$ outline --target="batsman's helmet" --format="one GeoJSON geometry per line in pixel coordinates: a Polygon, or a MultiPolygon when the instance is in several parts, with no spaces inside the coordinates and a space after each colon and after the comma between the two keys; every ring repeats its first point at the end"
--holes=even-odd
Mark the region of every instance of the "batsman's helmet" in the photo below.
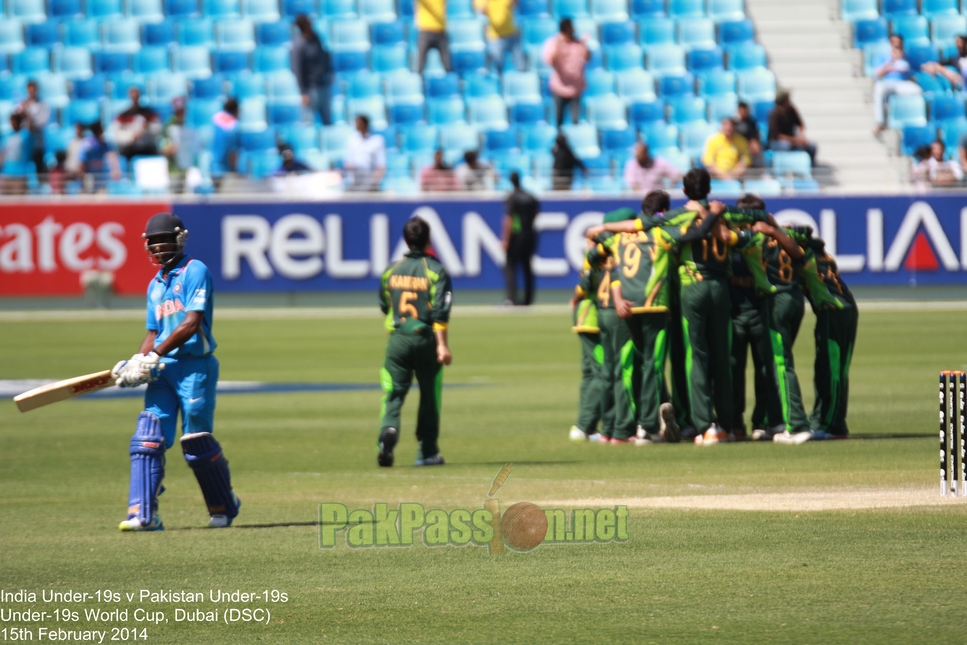
{"type": "Polygon", "coordinates": [[[181,256],[188,233],[181,219],[172,213],[160,213],[151,217],[147,223],[144,233],[142,237],[145,241],[145,247],[148,252],[160,265],[165,266],[181,256]]]}

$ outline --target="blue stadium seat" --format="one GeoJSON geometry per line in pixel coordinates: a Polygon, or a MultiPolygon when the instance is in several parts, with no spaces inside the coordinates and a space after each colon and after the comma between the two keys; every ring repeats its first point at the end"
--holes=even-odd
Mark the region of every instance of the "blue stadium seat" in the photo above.
{"type": "Polygon", "coordinates": [[[96,76],[89,79],[75,81],[72,85],[72,91],[71,98],[79,100],[99,100],[105,93],[104,77],[96,76]]]}
{"type": "Polygon", "coordinates": [[[698,94],[705,97],[718,96],[728,94],[735,93],[736,89],[736,80],[735,73],[730,71],[714,70],[698,75],[698,94]]]}
{"type": "Polygon", "coordinates": [[[370,26],[371,34],[371,41],[373,45],[394,45],[405,44],[406,40],[405,29],[403,23],[399,21],[374,23],[370,26]]]}
{"type": "Polygon", "coordinates": [[[965,105],[963,95],[959,96],[941,96],[935,97],[928,102],[930,110],[930,121],[934,122],[941,125],[945,122],[967,118],[967,114],[965,114],[965,105]]]}
{"type": "Polygon", "coordinates": [[[952,91],[951,83],[944,77],[940,75],[932,75],[925,72],[916,72],[913,79],[921,88],[925,97],[930,98],[938,95],[947,94],[952,91]]]}
{"type": "Polygon", "coordinates": [[[743,182],[742,191],[746,193],[751,193],[763,197],[772,197],[781,196],[782,192],[782,185],[778,180],[770,178],[763,178],[761,179],[748,179],[743,182]]]}
{"type": "Polygon", "coordinates": [[[50,0],[50,9],[49,18],[59,21],[74,19],[80,19],[84,17],[83,7],[80,0],[50,0]]]}
{"type": "Polygon", "coordinates": [[[279,11],[278,0],[242,0],[242,15],[248,20],[254,23],[274,23],[280,20],[281,16],[279,11]]]}
{"type": "Polygon", "coordinates": [[[40,23],[47,20],[46,9],[43,0],[6,0],[8,16],[25,24],[40,23]]]}
{"type": "Polygon", "coordinates": [[[717,47],[715,32],[715,24],[709,19],[690,19],[686,20],[680,20],[677,25],[678,37],[678,43],[687,50],[696,49],[709,49],[717,47]]]}
{"type": "Polygon", "coordinates": [[[463,100],[458,96],[451,96],[444,98],[437,98],[428,100],[427,104],[429,117],[429,122],[434,125],[446,125],[452,123],[461,123],[466,121],[465,114],[465,108],[463,100]]]}
{"type": "Polygon", "coordinates": [[[469,75],[465,81],[464,98],[466,99],[500,95],[500,90],[498,81],[495,76],[480,74],[469,75]]]}
{"type": "Polygon", "coordinates": [[[141,74],[151,74],[163,70],[167,70],[169,66],[168,52],[167,48],[159,46],[144,46],[134,56],[134,72],[141,74]]]}
{"type": "Polygon", "coordinates": [[[841,0],[841,16],[844,21],[853,22],[857,20],[866,20],[875,19],[880,16],[878,0],[841,0]]]}
{"type": "Polygon", "coordinates": [[[393,125],[402,125],[419,123],[424,121],[424,109],[422,104],[397,104],[389,107],[389,122],[393,125]]]}
{"type": "Polygon", "coordinates": [[[275,47],[285,45],[291,41],[291,27],[288,22],[282,21],[274,23],[264,23],[256,25],[256,42],[261,47],[275,47]]]}
{"type": "Polygon", "coordinates": [[[769,70],[763,68],[743,71],[737,74],[737,86],[739,98],[744,101],[751,103],[753,102],[774,100],[776,92],[776,82],[774,74],[769,70]]]}
{"type": "Polygon", "coordinates": [[[195,18],[200,16],[199,0],[164,0],[164,12],[167,17],[172,18],[195,18]]]}
{"type": "Polygon", "coordinates": [[[684,153],[688,155],[690,159],[695,160],[699,159],[703,154],[706,142],[710,136],[714,134],[719,128],[715,125],[701,121],[694,121],[683,125],[680,129],[681,147],[684,153]]]}
{"type": "Polygon", "coordinates": [[[665,0],[631,0],[630,4],[631,18],[636,21],[654,18],[665,17],[665,0]]]}
{"type": "Polygon", "coordinates": [[[394,0],[358,0],[359,17],[371,23],[382,22],[394,22],[397,18],[396,8],[394,0]]]}
{"type": "Polygon", "coordinates": [[[745,18],[744,0],[708,0],[708,4],[707,9],[709,17],[717,23],[741,20],[745,18]]]}
{"type": "Polygon", "coordinates": [[[253,97],[240,101],[239,109],[239,127],[245,131],[253,131],[264,130],[268,125],[266,111],[266,102],[264,98],[258,97],[253,97]]]}
{"type": "Polygon", "coordinates": [[[473,18],[475,15],[471,0],[447,0],[446,7],[447,21],[467,19],[473,18]]]}
{"type": "Polygon", "coordinates": [[[490,97],[473,98],[468,101],[469,124],[488,129],[499,129],[508,127],[506,104],[500,96],[488,96],[490,97]]]}
{"type": "Polygon", "coordinates": [[[522,18],[545,18],[549,17],[548,3],[547,0],[518,0],[517,7],[518,16],[522,18]]]}
{"type": "Polygon", "coordinates": [[[402,44],[396,45],[379,45],[372,48],[371,54],[373,71],[379,73],[396,72],[408,69],[406,45],[402,44]]]}
{"type": "Polygon", "coordinates": [[[873,42],[863,46],[863,52],[864,76],[872,76],[877,68],[890,59],[891,48],[888,42],[873,42]]]}
{"type": "Polygon", "coordinates": [[[551,0],[552,13],[556,21],[566,17],[569,17],[573,19],[586,17],[589,15],[587,7],[587,0],[551,0]]]}
{"type": "Polygon", "coordinates": [[[149,23],[142,26],[142,45],[151,46],[161,46],[168,47],[175,39],[175,29],[173,20],[168,20],[158,23],[149,23]]]}
{"type": "Polygon", "coordinates": [[[77,123],[89,124],[101,120],[100,103],[96,100],[84,100],[79,99],[70,101],[63,113],[65,126],[71,126],[77,123]]]}
{"type": "Polygon", "coordinates": [[[684,75],[669,76],[661,77],[658,81],[658,96],[665,98],[680,96],[685,96],[694,94],[694,79],[691,75],[683,74],[684,75]]]}
{"type": "Polygon", "coordinates": [[[732,197],[732,198],[742,196],[743,186],[739,180],[729,180],[711,179],[711,194],[717,196],[725,198],[732,197]]]}
{"type": "Polygon", "coordinates": [[[728,69],[736,71],[749,70],[757,68],[763,68],[767,65],[765,49],[760,45],[753,43],[746,43],[732,48],[728,51],[728,69]]]}
{"type": "Polygon", "coordinates": [[[462,76],[468,74],[476,72],[483,72],[486,68],[486,57],[484,51],[454,51],[452,54],[452,63],[453,71],[462,76]]]}
{"type": "Polygon", "coordinates": [[[193,99],[218,99],[224,94],[224,83],[223,79],[217,76],[213,76],[205,79],[196,79],[189,84],[189,96],[193,99]]]}
{"type": "Polygon", "coordinates": [[[547,39],[554,36],[558,31],[558,27],[552,20],[546,19],[530,19],[521,21],[521,28],[524,44],[530,46],[541,47],[547,39]]]}
{"type": "Polygon", "coordinates": [[[724,59],[722,50],[716,47],[712,49],[696,49],[689,52],[686,56],[687,66],[689,71],[695,73],[704,73],[713,70],[721,70],[724,66],[724,59]]]}
{"type": "Polygon", "coordinates": [[[282,13],[287,18],[293,18],[299,15],[304,14],[313,17],[319,15],[318,4],[315,0],[282,0],[282,13]]]}
{"type": "Polygon", "coordinates": [[[354,20],[358,17],[355,0],[320,0],[321,13],[330,20],[354,20]]]}
{"type": "Polygon", "coordinates": [[[687,18],[704,18],[706,14],[705,11],[704,0],[669,0],[669,16],[676,19],[687,18]]]}
{"type": "Polygon", "coordinates": [[[640,46],[633,44],[624,44],[605,48],[605,57],[607,70],[616,72],[643,68],[643,52],[640,46]]]}
{"type": "Polygon", "coordinates": [[[87,0],[86,5],[86,14],[88,18],[95,18],[99,20],[113,19],[122,17],[122,13],[121,0],[87,0]]]}
{"type": "Polygon", "coordinates": [[[629,43],[633,43],[635,38],[635,29],[633,24],[627,21],[621,22],[612,22],[600,24],[601,42],[604,46],[611,46],[629,43]]]}
{"type": "Polygon", "coordinates": [[[904,47],[907,48],[911,46],[929,44],[929,25],[927,19],[918,15],[906,15],[895,17],[892,21],[892,33],[900,35],[904,38],[904,47]]]}
{"type": "Polygon", "coordinates": [[[967,135],[967,119],[945,122],[940,129],[940,138],[943,140],[948,151],[956,151],[967,135]]]}
{"type": "Polygon", "coordinates": [[[101,23],[102,43],[102,48],[106,51],[133,53],[141,48],[139,23],[132,19],[112,19],[101,23]]]}
{"type": "Polygon", "coordinates": [[[891,20],[900,16],[913,16],[919,13],[917,4],[917,0],[883,0],[882,5],[882,15],[891,20]]]}
{"type": "Polygon", "coordinates": [[[932,18],[939,16],[947,16],[959,14],[958,0],[922,0],[921,12],[925,17],[932,18]]]}
{"type": "Polygon", "coordinates": [[[63,74],[47,72],[39,72],[33,76],[38,85],[38,93],[41,99],[52,108],[61,109],[65,107],[69,104],[70,100],[67,87],[68,80],[63,74]]]}
{"type": "Polygon", "coordinates": [[[303,107],[299,104],[289,104],[283,103],[281,104],[269,104],[267,108],[268,121],[270,125],[291,125],[301,121],[303,114],[303,107]]]}
{"type": "Polygon", "coordinates": [[[614,94],[614,74],[603,70],[592,70],[586,74],[586,87],[583,96],[590,97],[614,94]]]}
{"type": "Polygon", "coordinates": [[[724,47],[728,47],[747,42],[754,42],[755,36],[755,30],[754,25],[751,20],[744,19],[736,21],[724,22],[719,25],[719,42],[724,47]]]}
{"type": "Polygon", "coordinates": [[[400,128],[401,143],[401,147],[403,151],[410,154],[415,153],[432,153],[437,148],[438,142],[438,131],[435,126],[422,124],[412,124],[400,128]]]}
{"type": "Polygon", "coordinates": [[[223,18],[239,18],[241,14],[238,0],[203,0],[203,14],[207,17],[216,19],[223,18]]]}
{"type": "Polygon", "coordinates": [[[242,132],[240,137],[241,149],[248,152],[252,152],[266,150],[274,150],[277,146],[276,130],[270,127],[260,130],[242,132]]]}
{"type": "Polygon", "coordinates": [[[170,105],[171,101],[177,97],[183,97],[187,95],[187,86],[186,79],[181,75],[169,72],[154,73],[148,80],[147,85],[147,97],[150,104],[154,106],[170,105]]]}
{"type": "Polygon", "coordinates": [[[485,45],[483,34],[482,23],[475,19],[470,20],[463,20],[449,21],[447,25],[447,33],[449,37],[450,47],[451,51],[455,52],[470,51],[484,51],[485,45]]]}
{"type": "Polygon", "coordinates": [[[54,71],[60,72],[69,80],[75,80],[86,79],[92,77],[94,73],[90,52],[86,49],[77,47],[67,47],[54,50],[54,71]]]}
{"type": "Polygon", "coordinates": [[[353,52],[334,52],[332,57],[334,68],[337,72],[344,73],[355,73],[367,69],[368,65],[366,52],[353,52]]]}
{"type": "MultiPolygon", "coordinates": [[[[98,21],[94,19],[87,20],[75,20],[69,21],[64,24],[64,44],[67,46],[76,46],[85,47],[93,51],[100,50],[100,38],[98,21]]],[[[0,31],[3,31],[3,21],[0,21],[0,31]]]]}
{"type": "Polygon", "coordinates": [[[690,95],[673,97],[668,100],[669,114],[669,122],[680,126],[684,124],[696,121],[706,122],[706,103],[704,99],[690,95]]]}
{"type": "Polygon", "coordinates": [[[927,126],[926,111],[926,104],[924,98],[918,95],[893,95],[888,98],[888,111],[887,126],[891,129],[901,129],[908,126],[927,126]]]}
{"type": "Polygon", "coordinates": [[[663,122],[655,122],[647,127],[642,129],[642,136],[648,144],[653,154],[660,154],[659,151],[664,151],[670,148],[678,149],[679,143],[679,135],[678,126],[666,124],[663,122]]]}
{"type": "Polygon", "coordinates": [[[385,102],[382,96],[376,96],[360,99],[347,99],[347,117],[350,122],[354,122],[357,115],[365,115],[369,118],[372,129],[377,131],[384,129],[387,125],[385,102]]]}
{"type": "MultiPolygon", "coordinates": [[[[306,154],[312,152],[319,153],[318,142],[319,138],[318,133],[318,128],[313,124],[307,124],[299,123],[285,126],[276,127],[276,137],[277,141],[289,144],[297,154],[306,154]]],[[[328,169],[327,165],[324,169],[328,169]]]]}
{"type": "Polygon", "coordinates": [[[290,61],[288,48],[281,46],[259,46],[254,53],[254,71],[260,73],[269,73],[283,70],[290,69],[290,61]]]}
{"type": "Polygon", "coordinates": [[[684,74],[687,70],[685,63],[685,52],[682,47],[675,45],[657,45],[646,48],[647,69],[657,77],[668,75],[677,75],[684,74]]]}
{"type": "Polygon", "coordinates": [[[736,115],[738,106],[738,96],[734,93],[728,93],[714,96],[707,99],[709,116],[709,121],[716,124],[725,118],[731,118],[736,115]]]}
{"type": "Polygon", "coordinates": [[[901,149],[902,155],[911,156],[915,153],[917,149],[923,146],[928,146],[937,139],[937,128],[934,126],[907,126],[902,129],[901,149]]]}
{"type": "Polygon", "coordinates": [[[201,46],[185,46],[174,49],[172,56],[172,71],[184,74],[188,79],[203,78],[211,75],[211,68],[210,53],[208,48],[201,46]]]}
{"type": "Polygon", "coordinates": [[[586,100],[588,121],[599,129],[616,130],[626,129],[628,125],[626,104],[619,97],[612,95],[593,97],[586,100]]]}
{"type": "Polygon", "coordinates": [[[612,156],[630,151],[637,141],[637,131],[633,128],[627,127],[623,129],[605,130],[600,133],[602,151],[607,155],[612,156]]]}
{"type": "Polygon", "coordinates": [[[15,54],[23,50],[25,47],[23,26],[18,20],[0,20],[0,55],[6,55],[15,54]]]}
{"type": "Polygon", "coordinates": [[[285,70],[265,75],[266,96],[271,103],[301,103],[301,93],[296,79],[291,71],[285,70]]]}
{"type": "Polygon", "coordinates": [[[482,149],[487,153],[500,153],[509,152],[513,150],[519,150],[517,132],[515,129],[505,129],[503,130],[492,130],[483,132],[482,135],[483,144],[482,149]]]}
{"type": "Polygon", "coordinates": [[[231,95],[240,101],[247,98],[258,97],[265,97],[265,83],[264,76],[260,74],[239,74],[232,80],[231,89],[231,95]]]}
{"type": "Polygon", "coordinates": [[[439,128],[440,141],[440,145],[444,150],[450,160],[463,155],[465,152],[478,149],[480,144],[479,139],[479,132],[477,128],[466,124],[453,124],[439,128]]]}
{"type": "Polygon", "coordinates": [[[127,0],[127,16],[142,23],[159,22],[163,21],[165,17],[164,11],[161,0],[127,0]]]}
{"type": "Polygon", "coordinates": [[[454,73],[437,77],[429,77],[425,79],[425,94],[429,99],[444,98],[459,96],[459,78],[454,73]]]}
{"type": "Polygon", "coordinates": [[[625,22],[629,20],[628,8],[628,4],[626,0],[590,0],[591,8],[591,15],[598,23],[613,22],[625,22]]]}
{"type": "Polygon", "coordinates": [[[387,105],[407,104],[412,105],[422,105],[424,101],[423,92],[423,81],[421,75],[405,71],[385,76],[385,94],[387,105]]]}
{"type": "Polygon", "coordinates": [[[639,24],[639,43],[647,47],[656,45],[675,44],[675,22],[667,18],[659,17],[642,21],[639,24]]]}
{"type": "Polygon", "coordinates": [[[927,43],[926,45],[919,45],[905,46],[906,58],[913,69],[919,69],[925,62],[937,62],[939,59],[938,49],[927,43]]]}
{"type": "Polygon", "coordinates": [[[931,22],[931,37],[934,45],[941,47],[953,45],[956,36],[967,33],[967,17],[961,15],[949,16],[944,15],[933,18],[931,22]]]}
{"type": "Polygon", "coordinates": [[[557,135],[557,129],[553,126],[545,123],[525,127],[521,129],[522,150],[531,153],[549,153],[557,135]]]}
{"type": "Polygon", "coordinates": [[[887,21],[881,17],[876,19],[856,21],[853,26],[853,43],[854,47],[861,48],[869,43],[888,41],[889,31],[887,21]]]}
{"type": "Polygon", "coordinates": [[[545,121],[545,109],[543,103],[517,103],[509,108],[510,120],[511,125],[533,125],[545,121]]]}
{"type": "Polygon", "coordinates": [[[657,101],[648,101],[646,102],[638,102],[632,103],[629,109],[629,114],[632,124],[639,129],[649,127],[658,122],[665,123],[665,106],[663,102],[657,101]]]}
{"type": "Polygon", "coordinates": [[[12,58],[12,69],[14,74],[31,75],[44,71],[49,71],[50,67],[50,54],[48,49],[37,47],[29,47],[16,54],[12,58]]]}
{"type": "Polygon", "coordinates": [[[243,51],[218,51],[213,53],[213,69],[216,74],[236,74],[244,71],[250,69],[249,54],[243,51]]]}
{"type": "Polygon", "coordinates": [[[369,33],[369,27],[366,22],[359,20],[341,20],[330,24],[331,34],[331,46],[334,52],[340,53],[345,52],[364,52],[370,50],[369,33]]]}
{"type": "Polygon", "coordinates": [[[518,103],[541,103],[540,80],[535,72],[525,72],[509,71],[502,76],[502,94],[507,105],[512,106],[518,103]]]}
{"type": "Polygon", "coordinates": [[[52,20],[48,22],[28,25],[26,27],[26,45],[32,47],[42,47],[51,48],[60,42],[60,38],[58,24],[52,20]]]}
{"type": "Polygon", "coordinates": [[[643,101],[651,101],[656,98],[654,77],[648,72],[641,69],[632,69],[615,73],[616,94],[628,104],[643,101]]]}
{"type": "Polygon", "coordinates": [[[253,51],[256,47],[253,24],[249,20],[241,19],[218,20],[214,26],[215,41],[217,49],[224,51],[241,51],[248,52],[253,51]]]}
{"type": "Polygon", "coordinates": [[[197,99],[196,100],[188,101],[186,107],[186,123],[190,126],[196,128],[212,124],[212,116],[222,109],[222,102],[216,99],[205,100],[197,99]]]}
{"type": "Polygon", "coordinates": [[[810,178],[812,177],[811,161],[808,153],[801,151],[777,151],[773,153],[772,164],[774,174],[778,176],[788,176],[792,175],[810,178]]]}
{"type": "Polygon", "coordinates": [[[597,131],[595,127],[586,123],[581,123],[577,124],[569,124],[562,126],[561,130],[568,140],[569,145],[577,156],[583,160],[600,156],[601,152],[598,140],[597,131]]]}

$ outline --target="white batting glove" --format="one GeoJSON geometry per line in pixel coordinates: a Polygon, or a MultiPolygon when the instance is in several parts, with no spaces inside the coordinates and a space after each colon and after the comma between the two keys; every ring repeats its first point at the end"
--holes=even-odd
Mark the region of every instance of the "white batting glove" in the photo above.
{"type": "Polygon", "coordinates": [[[132,356],[132,358],[126,361],[122,361],[117,364],[112,371],[112,375],[116,375],[116,385],[119,387],[134,387],[136,384],[135,367],[143,356],[139,353],[132,356]]]}
{"type": "Polygon", "coordinates": [[[111,373],[112,378],[118,379],[129,361],[125,360],[120,361],[112,368],[111,373]]]}

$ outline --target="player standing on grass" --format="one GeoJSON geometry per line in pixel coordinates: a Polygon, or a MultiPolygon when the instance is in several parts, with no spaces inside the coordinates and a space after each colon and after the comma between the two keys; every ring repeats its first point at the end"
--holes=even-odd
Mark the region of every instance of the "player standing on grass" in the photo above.
{"type": "Polygon", "coordinates": [[[128,516],[118,527],[123,531],[151,531],[164,529],[158,510],[158,497],[163,490],[165,451],[173,445],[177,415],[182,417],[182,450],[198,481],[211,517],[209,527],[220,528],[230,526],[240,507],[240,502],[232,489],[228,462],[212,434],[219,363],[213,353],[217,345],[212,334],[213,304],[212,276],[204,264],[185,255],[183,249],[188,233],[179,217],[170,213],[159,213],[148,221],[144,235],[147,250],[161,268],[149,284],[147,294],[147,333],[138,353],[129,360],[119,362],[112,371],[119,387],[132,387],[147,383],[145,410],[140,414],[130,446],[131,474],[128,516]]]}
{"type": "Polygon", "coordinates": [[[405,224],[402,234],[410,252],[383,273],[379,293],[381,311],[386,315],[386,327],[390,332],[384,365],[381,371],[381,383],[383,391],[381,429],[378,441],[379,451],[377,461],[381,467],[393,466],[393,450],[399,438],[400,412],[415,373],[421,391],[416,433],[420,445],[415,466],[443,465],[444,461],[438,446],[443,375],[443,366],[451,363],[452,358],[447,342],[452,293],[451,277],[441,263],[428,253],[430,246],[430,227],[422,218],[414,217],[405,224]]]}
{"type": "Polygon", "coordinates": [[[603,401],[604,390],[607,381],[604,370],[604,349],[602,345],[596,296],[602,276],[601,259],[595,257],[595,265],[591,264],[590,249],[585,254],[584,266],[570,303],[574,316],[572,331],[578,335],[582,350],[582,379],[579,392],[579,409],[577,423],[570,429],[569,438],[574,441],[599,441],[602,437],[597,431],[598,422],[602,420],[604,410],[603,401]]]}

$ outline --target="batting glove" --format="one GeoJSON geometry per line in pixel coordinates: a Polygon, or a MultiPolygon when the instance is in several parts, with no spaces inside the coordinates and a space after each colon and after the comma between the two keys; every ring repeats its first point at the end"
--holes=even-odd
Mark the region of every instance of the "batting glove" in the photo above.
{"type": "Polygon", "coordinates": [[[116,385],[119,387],[134,387],[136,384],[135,367],[143,356],[142,354],[138,353],[128,360],[119,362],[112,370],[112,375],[116,375],[116,385]]]}

